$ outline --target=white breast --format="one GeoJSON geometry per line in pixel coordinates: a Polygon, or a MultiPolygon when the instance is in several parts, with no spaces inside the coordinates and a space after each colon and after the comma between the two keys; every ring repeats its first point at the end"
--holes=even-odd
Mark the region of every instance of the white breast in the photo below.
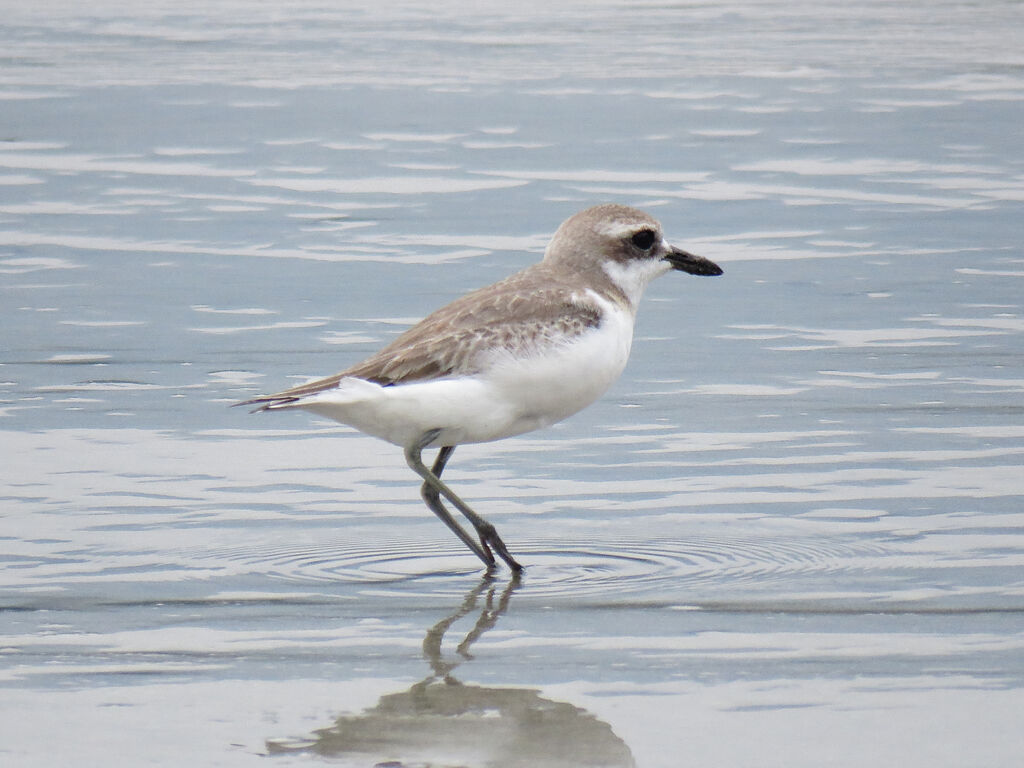
{"type": "Polygon", "coordinates": [[[602,320],[598,326],[585,332],[571,342],[523,359],[511,359],[500,362],[484,376],[495,402],[505,404],[513,416],[500,435],[483,439],[495,439],[533,430],[562,420],[591,404],[617,380],[626,365],[632,341],[633,317],[631,313],[602,299],[598,299],[602,305],[602,320]]]}
{"type": "Polygon", "coordinates": [[[433,445],[452,445],[495,440],[524,433],[560,421],[594,402],[618,378],[626,364],[631,347],[634,313],[589,291],[587,296],[601,308],[601,322],[576,337],[518,356],[512,351],[494,350],[485,369],[476,375],[415,382],[385,387],[358,379],[343,379],[336,388],[317,393],[294,404],[403,447],[414,444],[429,430],[442,430],[433,445]]]}

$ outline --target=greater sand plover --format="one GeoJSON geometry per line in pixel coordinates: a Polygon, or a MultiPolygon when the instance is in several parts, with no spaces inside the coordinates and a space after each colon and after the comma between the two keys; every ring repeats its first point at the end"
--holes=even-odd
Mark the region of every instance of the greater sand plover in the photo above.
{"type": "Polygon", "coordinates": [[[647,283],[672,269],[706,277],[723,273],[715,263],[667,244],[658,221],[638,209],[608,203],[578,212],[557,229],[541,261],[492,285],[478,289],[433,312],[368,359],[334,375],[238,404],[259,406],[258,412],[302,408],[402,447],[408,464],[423,480],[421,494],[428,507],[490,568],[495,567],[495,552],[514,572],[522,569],[491,524],[475,512],[439,478],[457,445],[495,440],[528,432],[560,421],[595,401],[620,376],[629,356],[637,307],[647,283]],[[443,496],[473,525],[476,540],[445,509],[443,496]],[[422,462],[423,449],[439,447],[432,469],[422,462]]]}

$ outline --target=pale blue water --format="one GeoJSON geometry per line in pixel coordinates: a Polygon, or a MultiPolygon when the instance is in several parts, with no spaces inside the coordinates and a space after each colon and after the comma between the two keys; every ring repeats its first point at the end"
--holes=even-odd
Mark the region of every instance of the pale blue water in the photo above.
{"type": "Polygon", "coordinates": [[[276,4],[232,0],[220,3],[0,3],[0,484],[0,761],[5,765],[250,765],[271,752],[275,764],[446,766],[1017,766],[1024,746],[1024,254],[1022,250],[1024,54],[1018,43],[1024,9],[1018,2],[593,4],[276,4]],[[572,212],[604,200],[638,205],[659,217],[672,241],[724,265],[721,279],[668,275],[647,291],[629,369],[598,405],[544,433],[458,450],[446,478],[497,526],[528,570],[520,583],[482,580],[475,560],[425,509],[398,449],[300,414],[250,416],[229,403],[352,364],[436,306],[537,260],[551,232],[572,212]]]}

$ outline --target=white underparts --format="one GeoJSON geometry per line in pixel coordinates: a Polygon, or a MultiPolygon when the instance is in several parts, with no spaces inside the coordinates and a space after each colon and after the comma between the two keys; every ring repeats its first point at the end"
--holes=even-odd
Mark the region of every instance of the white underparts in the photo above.
{"type": "Polygon", "coordinates": [[[411,445],[432,429],[442,430],[433,445],[449,445],[496,440],[544,427],[570,416],[595,401],[621,374],[629,355],[633,330],[633,313],[589,291],[588,296],[601,310],[601,323],[574,337],[550,343],[520,358],[496,349],[481,374],[383,386],[355,378],[342,379],[338,386],[301,399],[290,405],[317,413],[403,447],[411,445]]]}

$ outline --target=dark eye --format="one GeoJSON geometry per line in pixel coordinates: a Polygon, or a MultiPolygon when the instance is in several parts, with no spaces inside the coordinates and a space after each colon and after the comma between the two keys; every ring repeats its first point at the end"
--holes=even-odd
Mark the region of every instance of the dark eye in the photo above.
{"type": "Polygon", "coordinates": [[[655,232],[649,229],[644,229],[635,233],[631,238],[632,244],[641,250],[645,251],[651,248],[657,238],[655,232]]]}

